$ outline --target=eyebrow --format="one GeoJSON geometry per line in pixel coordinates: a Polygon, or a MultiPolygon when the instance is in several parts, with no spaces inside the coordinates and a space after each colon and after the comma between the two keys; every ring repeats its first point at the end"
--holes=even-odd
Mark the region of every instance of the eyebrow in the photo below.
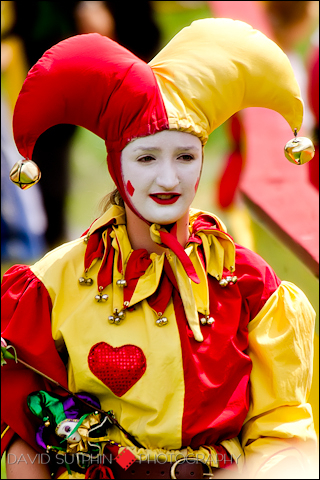
{"type": "MultiPolygon", "coordinates": [[[[154,147],[150,146],[150,147],[145,146],[140,146],[133,149],[134,152],[139,151],[159,151],[162,149],[159,147],[154,147]]],[[[175,149],[177,151],[186,151],[193,150],[197,148],[196,146],[180,146],[175,149]]]]}
{"type": "Polygon", "coordinates": [[[160,151],[160,148],[156,147],[146,147],[141,146],[134,148],[133,151],[152,151],[150,150],[156,151],[160,151]]]}

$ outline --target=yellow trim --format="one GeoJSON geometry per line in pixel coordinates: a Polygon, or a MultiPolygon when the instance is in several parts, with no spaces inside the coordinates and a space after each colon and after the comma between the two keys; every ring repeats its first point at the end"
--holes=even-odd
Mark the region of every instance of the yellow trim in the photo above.
{"type": "Polygon", "coordinates": [[[1,434],[1,439],[3,439],[5,435],[10,428],[10,426],[7,426],[3,432],[1,434]]]}

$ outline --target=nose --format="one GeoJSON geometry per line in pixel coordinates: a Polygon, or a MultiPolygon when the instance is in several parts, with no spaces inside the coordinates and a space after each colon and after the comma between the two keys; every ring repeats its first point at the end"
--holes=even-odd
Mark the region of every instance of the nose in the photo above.
{"type": "Polygon", "coordinates": [[[169,160],[169,161],[164,162],[159,166],[159,170],[156,181],[158,186],[167,191],[172,191],[179,183],[179,178],[177,170],[175,166],[174,162],[169,160]]]}

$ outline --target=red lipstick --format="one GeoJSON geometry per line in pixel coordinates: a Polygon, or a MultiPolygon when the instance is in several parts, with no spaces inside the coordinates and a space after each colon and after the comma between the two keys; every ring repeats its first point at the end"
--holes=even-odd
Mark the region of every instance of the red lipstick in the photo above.
{"type": "Polygon", "coordinates": [[[174,193],[157,193],[155,194],[151,194],[149,195],[152,200],[159,204],[166,205],[175,203],[179,198],[180,196],[180,194],[174,193]]]}

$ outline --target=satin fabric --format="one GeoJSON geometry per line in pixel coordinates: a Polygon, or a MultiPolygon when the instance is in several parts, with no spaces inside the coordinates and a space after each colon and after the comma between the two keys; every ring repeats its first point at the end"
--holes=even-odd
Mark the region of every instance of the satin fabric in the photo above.
{"type": "MultiPolygon", "coordinates": [[[[109,171],[124,201],[138,217],[146,221],[135,208],[124,186],[121,165],[121,151],[132,140],[169,129],[182,131],[197,135],[205,145],[209,134],[237,111],[252,106],[271,108],[280,113],[288,122],[292,130],[301,128],[303,113],[303,106],[298,85],[288,58],[276,44],[261,33],[245,23],[228,19],[205,19],[194,22],[177,34],[148,65],[112,40],[95,33],[71,37],[50,48],[31,69],[23,85],[16,104],[13,119],[14,138],[19,151],[24,158],[31,159],[35,143],[41,134],[49,128],[60,123],[68,123],[83,126],[105,140],[108,154],[107,160],[109,171]]],[[[174,251],[192,280],[198,282],[198,277],[176,239],[171,233],[160,231],[161,242],[174,251]]],[[[186,293],[183,297],[195,338],[200,342],[202,337],[195,324],[195,311],[188,302],[186,293]]],[[[181,291],[188,292],[187,285],[180,282],[181,291]]]]}
{"type": "MultiPolygon", "coordinates": [[[[50,344],[53,335],[58,350],[62,352],[66,345],[69,352],[68,380],[69,388],[93,390],[105,408],[113,408],[119,421],[147,447],[153,450],[158,448],[174,450],[188,446],[195,450],[205,445],[221,444],[234,456],[254,462],[253,470],[257,471],[264,466],[269,452],[272,459],[289,446],[300,451],[299,441],[303,444],[314,444],[315,438],[312,422],[312,413],[307,401],[311,375],[312,353],[311,349],[314,313],[307,299],[297,287],[286,282],[281,283],[267,264],[255,254],[234,244],[216,218],[201,212],[193,212],[191,216],[189,249],[196,249],[199,261],[207,275],[208,305],[205,294],[196,306],[207,305],[216,322],[211,326],[198,326],[204,338],[203,342],[196,341],[185,314],[177,280],[178,273],[169,269],[165,258],[152,254],[149,262],[145,253],[141,251],[142,271],[150,272],[150,282],[144,272],[135,286],[130,301],[133,308],[120,326],[110,325],[107,320],[114,307],[121,307],[125,289],[116,289],[116,280],[123,277],[132,250],[120,220],[122,214],[116,208],[91,227],[88,244],[81,239],[58,248],[32,267],[32,271],[26,267],[15,267],[5,276],[3,309],[6,326],[3,336],[17,346],[24,311],[29,313],[20,344],[27,345],[30,337],[35,337],[33,346],[38,345],[41,334],[39,326],[34,329],[36,317],[45,326],[52,320],[52,333],[45,332],[50,344]],[[147,363],[146,371],[125,395],[118,397],[90,371],[85,361],[88,350],[100,340],[115,346],[133,344],[143,349],[147,363]],[[103,244],[108,245],[105,232],[110,228],[112,259],[112,282],[104,290],[110,295],[106,304],[95,303],[98,274],[104,260],[108,262],[99,239],[103,238],[103,244]],[[160,329],[155,325],[156,310],[152,309],[154,294],[162,283],[156,279],[167,277],[166,290],[171,283],[171,296],[160,295],[166,307],[163,313],[170,321],[160,329]],[[218,281],[219,275],[224,275],[232,257],[235,252],[235,273],[238,277],[237,285],[221,288],[218,281]],[[93,262],[87,273],[95,280],[94,287],[81,287],[77,280],[84,272],[87,252],[93,262]],[[216,255],[217,247],[213,239],[222,238],[220,255],[216,255]],[[34,295],[35,289],[41,295],[42,308],[34,295]],[[241,446],[236,438],[241,433],[241,446]]],[[[23,425],[23,394],[30,386],[22,381],[15,392],[20,398],[16,410],[12,411],[11,392],[4,410],[6,422],[29,440],[32,436],[32,424],[26,434],[23,425]]],[[[15,367],[4,380],[9,392],[15,367]]],[[[126,441],[117,431],[113,431],[114,440],[126,445],[126,441]]],[[[44,368],[50,358],[49,351],[40,355],[44,368]]]]}
{"type": "Polygon", "coordinates": [[[165,106],[170,128],[194,134],[205,144],[209,134],[239,110],[249,107],[263,107],[272,109],[280,113],[288,122],[292,130],[300,129],[303,116],[303,104],[300,95],[300,89],[287,56],[277,45],[263,34],[242,21],[223,18],[209,19],[196,20],[189,26],[181,30],[149,63],[156,77],[165,106]]]}
{"type": "Polygon", "coordinates": [[[35,141],[45,130],[58,123],[70,123],[82,126],[92,131],[106,141],[107,150],[111,155],[109,162],[110,173],[119,188],[123,183],[120,173],[119,154],[127,143],[135,138],[153,134],[168,128],[188,132],[198,136],[204,144],[212,131],[239,110],[252,106],[271,108],[281,114],[288,122],[292,130],[301,126],[303,113],[303,105],[298,84],[287,56],[275,43],[246,23],[229,19],[209,18],[196,21],[182,30],[147,64],[120,45],[108,38],[95,33],[75,36],[62,41],[48,50],[30,71],[17,100],[13,121],[14,136],[19,152],[25,157],[31,159],[35,141]],[[29,115],[26,126],[25,115],[29,115]]]}

